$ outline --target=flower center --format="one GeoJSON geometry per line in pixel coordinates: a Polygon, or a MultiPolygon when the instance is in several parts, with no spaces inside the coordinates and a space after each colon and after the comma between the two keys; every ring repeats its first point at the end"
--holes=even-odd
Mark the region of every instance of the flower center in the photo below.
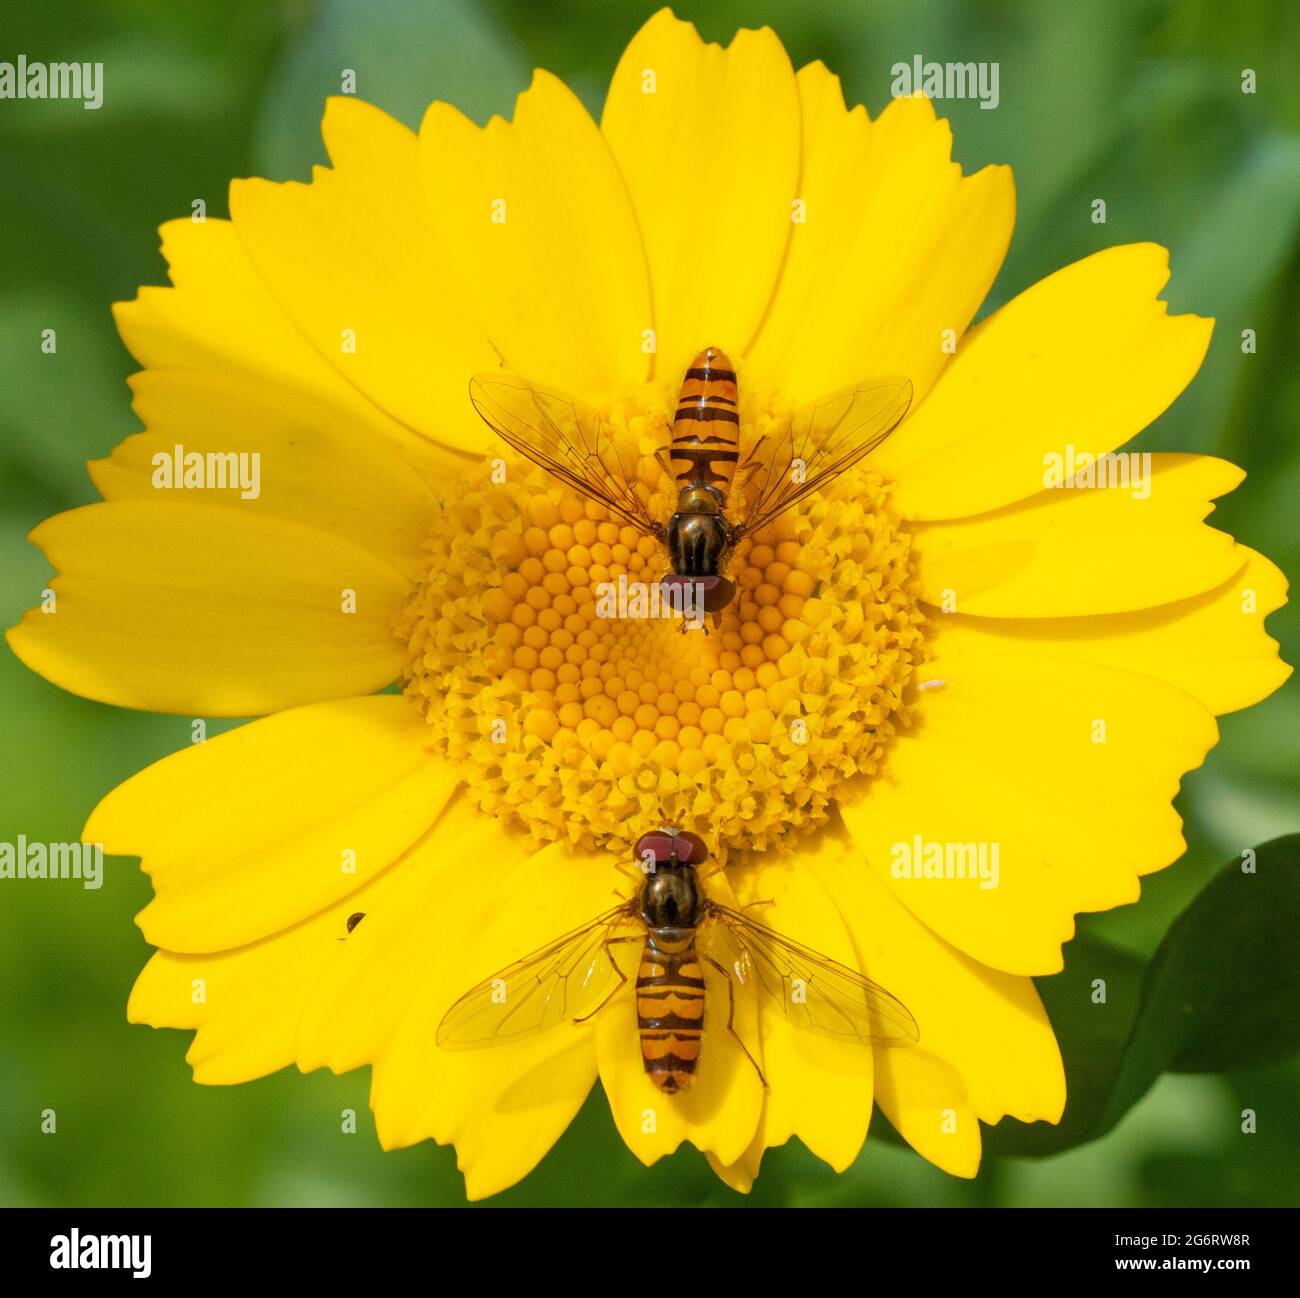
{"type": "MultiPolygon", "coordinates": [[[[406,692],[425,715],[442,752],[466,769],[469,789],[487,814],[516,818],[540,841],[560,839],[627,852],[640,834],[667,822],[697,832],[718,855],[768,848],[788,832],[808,832],[825,821],[837,785],[877,771],[891,735],[906,719],[905,687],[924,654],[924,627],[909,563],[909,539],[890,506],[888,484],[874,471],[854,470],[736,547],[726,571],[738,590],[717,628],[683,630],[683,619],[657,602],[657,583],[669,567],[662,545],[528,463],[493,458],[444,502],[427,541],[431,557],[397,630],[409,649],[406,692]]],[[[662,439],[669,394],[654,383],[604,412],[611,435],[629,456],[635,446],[653,517],[669,518],[674,498],[651,452],[662,439]]],[[[771,400],[745,403],[743,427],[758,437],[788,408],[771,400]]]]}

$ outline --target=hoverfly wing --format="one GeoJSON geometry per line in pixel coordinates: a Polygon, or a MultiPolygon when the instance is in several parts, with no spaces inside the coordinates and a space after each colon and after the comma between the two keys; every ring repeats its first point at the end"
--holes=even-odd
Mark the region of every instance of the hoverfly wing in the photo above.
{"type": "Polygon", "coordinates": [[[442,1049],[468,1049],[518,1041],[592,1012],[609,992],[620,974],[604,944],[623,921],[633,918],[632,906],[625,903],[533,952],[470,989],[446,1012],[437,1031],[436,1042],[442,1049]]]}
{"type": "Polygon", "coordinates": [[[487,372],[470,379],[469,398],[480,417],[510,446],[568,486],[610,510],[623,521],[661,540],[666,533],[663,524],[653,519],[636,487],[638,455],[615,444],[598,412],[569,395],[504,372],[487,372]]]}
{"type": "Polygon", "coordinates": [[[749,489],[749,505],[743,520],[733,530],[733,543],[743,535],[755,533],[812,493],[824,488],[877,447],[901,423],[911,403],[912,385],[905,377],[889,377],[864,380],[818,399],[795,412],[784,429],[775,437],[761,439],[741,469],[741,477],[749,489]]]}
{"type": "Polygon", "coordinates": [[[860,973],[725,906],[711,902],[709,912],[725,933],[735,957],[730,963],[729,974],[767,1007],[778,1011],[794,1025],[831,1039],[881,1046],[907,1046],[919,1041],[919,1028],[912,1014],[896,997],[860,973]]]}

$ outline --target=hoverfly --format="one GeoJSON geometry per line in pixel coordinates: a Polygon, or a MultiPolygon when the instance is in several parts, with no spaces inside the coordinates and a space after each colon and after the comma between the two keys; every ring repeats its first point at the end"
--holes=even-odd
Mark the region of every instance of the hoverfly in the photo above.
{"type": "Polygon", "coordinates": [[[695,582],[706,612],[719,614],[733,599],[736,587],[722,574],[736,545],[855,465],[893,431],[909,409],[912,387],[906,378],[880,378],[859,382],[809,404],[791,416],[766,449],[762,437],[740,464],[738,389],[734,367],[723,351],[709,346],[693,359],[682,384],[668,443],[656,455],[678,491],[676,508],[667,522],[652,517],[636,486],[637,455],[619,453],[598,412],[565,394],[505,373],[483,373],[470,380],[470,400],[483,420],[512,447],[565,484],[604,506],[615,516],[664,543],[671,568],[661,584],[669,589],[695,582]],[[738,469],[742,491],[750,500],[742,518],[732,521],[730,495],[738,469]]]}
{"type": "Polygon", "coordinates": [[[447,1011],[438,1028],[437,1044],[444,1049],[466,1049],[514,1042],[567,1022],[581,1023],[596,1015],[628,981],[609,949],[618,943],[639,942],[643,947],[633,991],[644,1070],[656,1087],[670,1096],[686,1088],[695,1073],[706,1016],[706,988],[701,961],[707,961],[729,981],[728,1029],[767,1086],[761,1070],[734,1028],[736,983],[798,1027],[841,1042],[903,1047],[920,1040],[916,1020],[896,997],[857,972],[706,896],[697,869],[708,857],[706,846],[697,835],[667,827],[640,837],[634,849],[646,872],[639,895],[532,953],[469,990],[447,1011]],[[730,957],[727,965],[715,958],[721,952],[730,957]]]}

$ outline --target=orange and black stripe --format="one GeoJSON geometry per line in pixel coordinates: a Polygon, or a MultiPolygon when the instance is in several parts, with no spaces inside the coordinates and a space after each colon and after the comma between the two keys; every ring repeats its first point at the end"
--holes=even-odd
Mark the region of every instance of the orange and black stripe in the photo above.
{"type": "Polygon", "coordinates": [[[739,419],[736,374],[731,361],[720,349],[709,347],[697,355],[688,369],[680,393],[672,429],[669,457],[678,488],[698,483],[716,486],[726,495],[736,470],[739,452],[739,419]]]}
{"type": "Polygon", "coordinates": [[[681,951],[670,952],[657,947],[652,938],[647,938],[636,980],[636,1000],[638,1023],[644,1069],[656,1087],[667,1094],[676,1094],[690,1083],[699,1057],[704,1020],[705,982],[692,937],[681,951]]]}

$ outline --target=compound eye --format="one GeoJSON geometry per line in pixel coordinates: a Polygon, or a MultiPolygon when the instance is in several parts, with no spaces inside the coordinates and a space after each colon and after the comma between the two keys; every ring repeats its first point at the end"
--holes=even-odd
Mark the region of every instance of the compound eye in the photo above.
{"type": "Polygon", "coordinates": [[[674,841],[673,835],[659,831],[645,834],[638,839],[634,849],[637,864],[645,871],[660,865],[667,865],[672,861],[674,841]]]}
{"type": "Polygon", "coordinates": [[[703,579],[705,586],[703,597],[704,611],[710,613],[720,612],[730,604],[735,595],[735,584],[723,577],[709,577],[703,579]]]}
{"type": "Polygon", "coordinates": [[[697,834],[681,832],[676,834],[674,840],[677,858],[680,863],[698,866],[708,859],[709,853],[704,841],[697,834]]]}

